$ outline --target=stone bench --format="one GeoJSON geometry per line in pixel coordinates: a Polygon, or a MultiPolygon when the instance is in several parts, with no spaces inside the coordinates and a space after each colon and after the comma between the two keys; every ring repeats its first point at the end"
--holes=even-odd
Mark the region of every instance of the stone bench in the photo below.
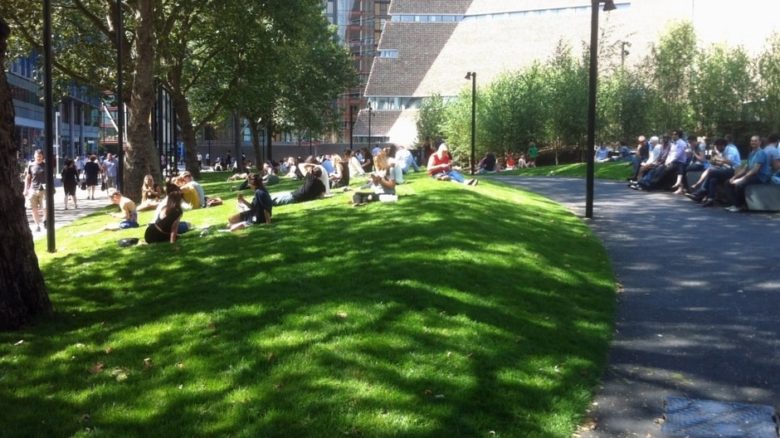
{"type": "MultiPolygon", "coordinates": [[[[746,202],[749,210],[756,211],[780,211],[780,185],[764,184],[749,185],[746,189],[746,202]]],[[[689,187],[697,182],[703,171],[691,171],[686,173],[686,180],[689,187]]],[[[727,192],[719,193],[724,200],[729,198],[727,192]]]]}
{"type": "Polygon", "coordinates": [[[772,184],[756,184],[747,186],[745,192],[747,205],[749,210],[760,211],[780,211],[780,185],[772,184]]]}
{"type": "Polygon", "coordinates": [[[686,177],[687,187],[690,187],[698,181],[701,176],[703,172],[704,171],[688,171],[690,172],[686,172],[686,177]]]}

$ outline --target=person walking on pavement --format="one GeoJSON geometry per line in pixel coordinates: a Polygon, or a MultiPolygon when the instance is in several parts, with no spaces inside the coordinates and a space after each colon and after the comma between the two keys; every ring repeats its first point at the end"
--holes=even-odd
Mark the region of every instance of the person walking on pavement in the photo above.
{"type": "Polygon", "coordinates": [[[65,166],[61,173],[61,178],[64,194],[64,209],[68,210],[68,201],[69,197],[72,197],[75,210],[78,209],[76,191],[78,184],[79,177],[78,175],[78,171],[73,160],[71,159],[65,159],[65,166]]]}
{"type": "Polygon", "coordinates": [[[46,193],[46,172],[48,172],[42,151],[39,149],[34,152],[34,162],[28,166],[26,173],[24,195],[28,201],[31,209],[33,220],[36,226],[36,232],[41,232],[41,222],[46,225],[43,219],[45,212],[43,205],[46,193]]]}
{"type": "Polygon", "coordinates": [[[95,198],[95,189],[98,183],[99,175],[101,171],[100,165],[97,162],[97,156],[93,154],[89,157],[89,161],[84,165],[85,180],[87,188],[88,198],[94,200],[95,198]]]}
{"type": "Polygon", "coordinates": [[[112,153],[108,153],[106,158],[103,163],[103,171],[106,178],[107,188],[117,188],[116,184],[117,170],[117,163],[112,153]]]}

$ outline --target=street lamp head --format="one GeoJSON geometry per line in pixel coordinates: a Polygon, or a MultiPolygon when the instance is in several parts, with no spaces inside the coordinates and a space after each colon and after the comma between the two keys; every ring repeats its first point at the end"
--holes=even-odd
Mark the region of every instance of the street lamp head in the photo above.
{"type": "Polygon", "coordinates": [[[604,4],[603,11],[607,12],[610,11],[617,9],[616,4],[615,6],[614,0],[604,0],[604,4]]]}
{"type": "Polygon", "coordinates": [[[465,79],[470,80],[472,77],[472,72],[467,72],[467,76],[466,74],[465,79]]]}

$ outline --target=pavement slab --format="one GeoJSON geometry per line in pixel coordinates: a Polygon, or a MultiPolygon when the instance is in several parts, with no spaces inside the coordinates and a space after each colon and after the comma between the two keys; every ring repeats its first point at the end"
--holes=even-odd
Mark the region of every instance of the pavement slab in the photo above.
{"type": "MultiPolygon", "coordinates": [[[[767,405],[779,410],[780,396],[780,215],[761,213],[730,213],[721,208],[703,208],[684,197],[665,192],[639,192],[628,189],[625,183],[598,180],[595,185],[594,218],[586,222],[603,243],[611,259],[616,278],[624,287],[618,298],[615,332],[605,373],[591,410],[593,429],[580,433],[584,437],[662,437],[664,401],[671,397],[767,405]]],[[[495,177],[502,181],[542,195],[562,204],[580,217],[584,217],[585,180],[572,178],[495,177]]]]}
{"type": "MultiPolygon", "coordinates": [[[[89,199],[87,191],[77,187],[76,195],[78,200],[78,208],[74,208],[71,200],[69,200],[67,210],[64,209],[64,192],[62,186],[57,184],[54,198],[55,230],[59,229],[64,226],[80,218],[102,209],[111,204],[106,191],[95,190],[95,200],[89,199]]],[[[29,206],[26,210],[28,223],[33,234],[33,239],[36,240],[47,237],[47,232],[42,226],[40,231],[36,231],[36,226],[33,220],[29,206]]]]}

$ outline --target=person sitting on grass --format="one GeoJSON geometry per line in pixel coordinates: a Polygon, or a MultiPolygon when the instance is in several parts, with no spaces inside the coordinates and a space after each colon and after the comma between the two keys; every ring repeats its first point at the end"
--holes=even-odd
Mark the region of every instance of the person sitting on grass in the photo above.
{"type": "Polygon", "coordinates": [[[520,169],[521,168],[527,168],[528,166],[525,154],[521,153],[520,152],[517,159],[516,168],[520,169]]]}
{"type": "Polygon", "coordinates": [[[201,200],[199,195],[195,187],[188,185],[186,179],[181,175],[174,178],[173,183],[178,187],[182,194],[183,202],[183,208],[188,210],[191,209],[197,209],[201,208],[201,200]]]}
{"type": "Polygon", "coordinates": [[[451,160],[448,147],[444,142],[438,148],[436,152],[432,154],[429,159],[427,169],[430,176],[438,180],[450,181],[451,180],[461,184],[476,185],[478,180],[472,179],[466,181],[462,174],[453,168],[451,164],[451,160]]]}
{"type": "Polygon", "coordinates": [[[147,226],[144,236],[144,240],[148,243],[170,242],[171,244],[175,243],[178,237],[179,231],[180,220],[183,214],[183,210],[181,206],[182,198],[182,193],[177,186],[171,184],[168,188],[168,192],[165,205],[158,213],[155,221],[147,226]]]}
{"type": "Polygon", "coordinates": [[[295,157],[291,156],[287,159],[286,163],[288,171],[285,177],[295,179],[302,179],[304,175],[300,171],[298,167],[298,161],[295,157]]]}
{"type": "Polygon", "coordinates": [[[159,185],[155,183],[152,175],[148,174],[144,177],[142,188],[142,202],[137,207],[137,211],[143,211],[156,209],[162,196],[161,189],[159,185]]]}
{"type": "Polygon", "coordinates": [[[601,143],[599,147],[595,152],[594,161],[597,163],[602,163],[610,161],[610,151],[604,143],[601,143]]]}
{"type": "MultiPolygon", "coordinates": [[[[198,205],[203,208],[207,207],[205,192],[202,186],[196,181],[194,179],[192,175],[189,171],[185,171],[181,174],[181,178],[183,182],[185,187],[190,187],[194,189],[198,199],[198,205]]],[[[195,207],[193,204],[193,208],[199,208],[195,207]]]]}
{"type": "Polygon", "coordinates": [[[312,168],[304,177],[303,185],[297,190],[293,192],[286,192],[272,196],[272,205],[284,205],[293,203],[304,202],[322,198],[325,194],[326,189],[321,179],[322,173],[321,167],[317,166],[312,168]]]}
{"type": "Polygon", "coordinates": [[[280,181],[279,177],[276,175],[276,171],[274,167],[269,161],[263,164],[262,180],[265,186],[278,184],[280,181]]]}
{"type": "Polygon", "coordinates": [[[516,168],[516,161],[514,155],[511,151],[509,151],[505,153],[506,170],[515,170],[516,168]]]}
{"type": "Polygon", "coordinates": [[[352,154],[352,150],[345,150],[345,159],[348,163],[349,171],[350,176],[365,176],[365,171],[362,166],[356,154],[352,154]]]}
{"type": "Polygon", "coordinates": [[[243,194],[239,193],[237,199],[240,212],[228,218],[228,227],[231,231],[235,231],[246,228],[252,224],[261,223],[270,225],[271,221],[273,202],[264,185],[262,177],[257,174],[252,174],[248,179],[249,184],[254,190],[254,196],[251,204],[244,199],[243,194]]]}
{"type": "Polygon", "coordinates": [[[119,206],[121,212],[117,213],[113,213],[112,216],[122,219],[118,224],[111,224],[106,226],[103,230],[114,231],[121,229],[135,228],[139,227],[137,220],[137,211],[135,203],[130,199],[124,196],[118,191],[113,191],[109,196],[112,203],[119,206]]]}
{"type": "Polygon", "coordinates": [[[371,192],[356,192],[353,196],[352,202],[355,207],[361,206],[369,202],[380,201],[393,201],[397,200],[395,188],[396,186],[396,175],[391,169],[388,162],[387,150],[381,150],[374,160],[376,169],[370,176],[371,183],[370,188],[371,192]]]}
{"type": "Polygon", "coordinates": [[[350,172],[349,165],[347,160],[351,157],[350,151],[346,149],[345,154],[346,159],[342,159],[338,154],[333,154],[332,159],[334,166],[334,172],[330,177],[331,188],[347,187],[350,183],[350,172]]]}
{"type": "Polygon", "coordinates": [[[487,152],[479,162],[478,165],[478,173],[482,174],[487,173],[496,173],[496,167],[497,161],[494,152],[487,152]]]}

